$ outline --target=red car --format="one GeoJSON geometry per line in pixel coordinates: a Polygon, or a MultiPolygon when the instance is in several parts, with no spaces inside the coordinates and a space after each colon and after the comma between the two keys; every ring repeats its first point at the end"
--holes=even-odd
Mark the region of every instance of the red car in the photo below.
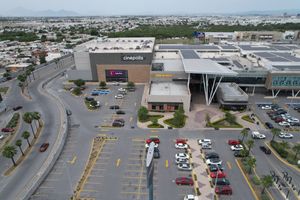
{"type": "Polygon", "coordinates": [[[47,149],[49,145],[49,143],[43,143],[40,147],[39,151],[41,152],[45,152],[47,149]]]}
{"type": "Polygon", "coordinates": [[[182,138],[178,138],[177,140],[176,138],[176,144],[180,143],[185,144],[187,143],[187,139],[182,138]]]}
{"type": "Polygon", "coordinates": [[[148,138],[146,141],[147,144],[151,144],[149,143],[153,142],[157,144],[161,143],[160,142],[159,138],[157,137],[150,137],[152,138],[148,138]]]}
{"type": "Polygon", "coordinates": [[[2,128],[2,130],[0,131],[5,132],[13,132],[15,130],[12,128],[2,128]]]}
{"type": "Polygon", "coordinates": [[[215,189],[215,193],[221,195],[232,195],[232,188],[228,185],[225,185],[221,186],[217,186],[215,189]]]}
{"type": "Polygon", "coordinates": [[[231,145],[239,145],[240,143],[240,141],[236,140],[228,140],[228,144],[231,145]]]}
{"type": "Polygon", "coordinates": [[[192,185],[190,186],[194,185],[193,179],[192,178],[184,177],[180,177],[176,178],[176,181],[175,181],[177,185],[192,185]]]}
{"type": "Polygon", "coordinates": [[[285,121],[283,118],[275,118],[274,122],[275,121],[277,123],[279,123],[285,121]]]}
{"type": "Polygon", "coordinates": [[[226,174],[224,172],[220,171],[216,172],[210,172],[210,177],[212,178],[216,178],[216,177],[218,173],[218,178],[226,178],[226,174]]]}

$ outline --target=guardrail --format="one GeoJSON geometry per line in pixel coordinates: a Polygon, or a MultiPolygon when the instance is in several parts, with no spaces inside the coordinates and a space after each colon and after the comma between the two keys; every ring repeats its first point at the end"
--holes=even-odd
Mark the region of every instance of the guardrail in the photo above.
{"type": "MultiPolygon", "coordinates": [[[[65,111],[64,105],[61,100],[54,95],[52,91],[49,91],[45,90],[44,93],[52,98],[56,100],[57,105],[60,111],[61,120],[61,124],[60,129],[52,149],[48,156],[46,160],[42,165],[40,169],[32,178],[18,195],[16,199],[21,200],[26,200],[30,198],[32,194],[36,191],[42,182],[47,176],[53,167],[61,152],[65,143],[66,138],[67,136],[69,124],[69,120],[65,111]]],[[[61,72],[59,72],[59,73],[46,80],[41,84],[38,86],[44,89],[47,84],[52,80],[61,74],[61,72]]]]}

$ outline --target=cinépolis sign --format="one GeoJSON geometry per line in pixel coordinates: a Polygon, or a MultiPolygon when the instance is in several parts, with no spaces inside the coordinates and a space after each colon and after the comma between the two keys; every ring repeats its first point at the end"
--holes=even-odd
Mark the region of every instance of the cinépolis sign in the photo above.
{"type": "Polygon", "coordinates": [[[145,57],[140,55],[133,55],[135,56],[131,55],[123,55],[121,58],[122,61],[141,61],[145,60],[145,57]]]}

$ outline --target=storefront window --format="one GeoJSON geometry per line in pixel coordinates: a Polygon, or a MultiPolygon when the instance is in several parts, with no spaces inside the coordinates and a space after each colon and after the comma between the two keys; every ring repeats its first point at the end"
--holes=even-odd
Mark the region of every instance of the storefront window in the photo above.
{"type": "Polygon", "coordinates": [[[126,70],[105,70],[106,76],[106,81],[109,82],[116,82],[114,81],[121,82],[128,82],[128,71],[126,70]]]}

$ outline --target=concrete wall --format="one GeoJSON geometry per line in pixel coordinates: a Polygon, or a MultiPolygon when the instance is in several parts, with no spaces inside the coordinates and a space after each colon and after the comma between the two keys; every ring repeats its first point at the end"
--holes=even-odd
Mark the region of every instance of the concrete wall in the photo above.
{"type": "MultiPolygon", "coordinates": [[[[89,76],[92,77],[91,66],[89,52],[74,52],[74,56],[75,64],[77,70],[86,71],[85,73],[89,72],[89,76]]],[[[91,77],[90,81],[92,79],[91,77]]]]}
{"type": "Polygon", "coordinates": [[[107,65],[97,65],[97,77],[99,77],[99,81],[106,81],[105,69],[106,70],[127,70],[128,72],[128,81],[131,81],[137,83],[148,83],[150,78],[150,65],[109,65],[105,64],[107,65]]]}
{"type": "Polygon", "coordinates": [[[89,70],[69,70],[66,72],[68,80],[76,80],[78,79],[89,80],[87,81],[92,80],[91,71],[89,70]]]}

